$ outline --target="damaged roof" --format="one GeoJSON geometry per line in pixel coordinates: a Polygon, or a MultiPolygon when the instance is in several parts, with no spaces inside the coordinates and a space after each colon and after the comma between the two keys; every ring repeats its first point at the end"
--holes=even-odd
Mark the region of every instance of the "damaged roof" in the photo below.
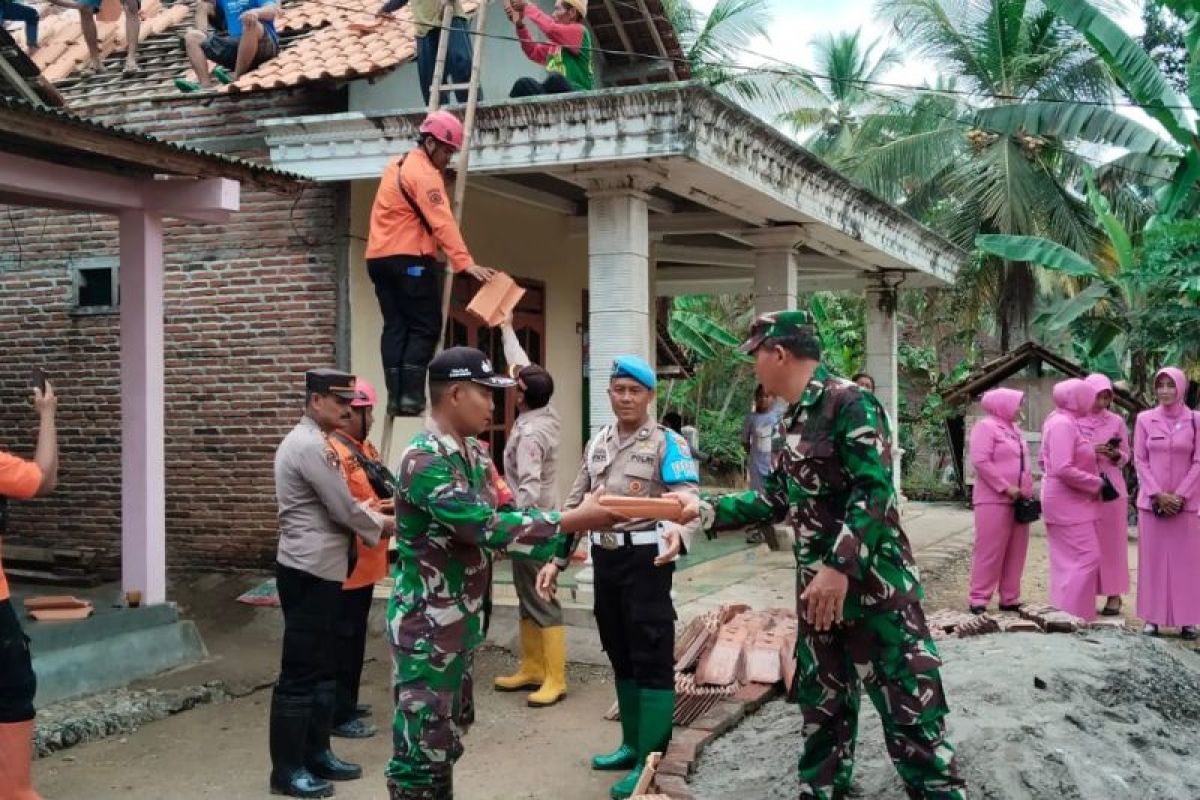
{"type": "MultiPolygon", "coordinates": [[[[376,79],[415,58],[415,40],[411,14],[406,6],[384,21],[374,16],[382,0],[283,0],[276,24],[280,39],[280,54],[218,92],[231,93],[287,89],[313,83],[339,84],[359,79],[376,79]]],[[[181,96],[174,84],[175,78],[194,78],[182,46],[182,35],[193,23],[195,3],[142,0],[137,74],[124,75],[121,68],[126,48],[123,16],[113,23],[96,23],[105,69],[94,75],[80,74],[89,57],[81,32],[78,13],[72,10],[45,9],[40,31],[41,46],[31,59],[73,108],[101,107],[121,102],[181,96]]],[[[613,70],[615,83],[681,79],[688,76],[680,45],[660,0],[592,0],[588,19],[606,67],[613,70]]],[[[468,14],[477,10],[480,0],[463,0],[468,14]]],[[[24,46],[23,33],[17,32],[16,41],[24,46]]]]}

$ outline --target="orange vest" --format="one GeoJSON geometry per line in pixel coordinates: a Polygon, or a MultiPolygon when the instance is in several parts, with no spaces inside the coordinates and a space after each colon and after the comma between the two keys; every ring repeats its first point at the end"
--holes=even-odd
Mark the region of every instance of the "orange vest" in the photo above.
{"type": "MultiPolygon", "coordinates": [[[[342,586],[347,590],[361,588],[376,583],[387,574],[387,561],[388,539],[383,537],[375,546],[368,546],[356,535],[357,561],[353,570],[342,586]]],[[[328,438],[340,460],[342,470],[352,497],[359,501],[377,501],[377,496],[351,448],[336,435],[328,438]]],[[[374,446],[368,441],[359,445],[367,457],[373,460],[382,460],[374,446]]]]}
{"type": "MultiPolygon", "coordinates": [[[[0,496],[17,499],[28,499],[34,497],[41,486],[43,477],[42,471],[34,462],[30,462],[0,450],[0,496]]],[[[10,598],[10,590],[0,561],[0,602],[10,598]]]]}
{"type": "Polygon", "coordinates": [[[450,207],[443,174],[433,164],[423,149],[418,146],[401,159],[393,160],[384,170],[372,208],[366,258],[371,259],[400,255],[436,257],[439,248],[445,252],[454,271],[459,273],[474,264],[450,207]],[[409,201],[400,190],[401,182],[413,202],[409,201]],[[414,209],[414,204],[421,211],[428,229],[414,209]]]}

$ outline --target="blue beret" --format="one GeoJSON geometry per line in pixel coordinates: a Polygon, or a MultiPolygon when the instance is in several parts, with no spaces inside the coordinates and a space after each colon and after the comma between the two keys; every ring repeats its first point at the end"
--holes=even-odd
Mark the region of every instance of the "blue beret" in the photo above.
{"type": "Polygon", "coordinates": [[[642,384],[653,391],[656,387],[656,375],[654,369],[642,358],[627,355],[616,358],[613,363],[611,378],[625,377],[630,378],[642,384]]]}

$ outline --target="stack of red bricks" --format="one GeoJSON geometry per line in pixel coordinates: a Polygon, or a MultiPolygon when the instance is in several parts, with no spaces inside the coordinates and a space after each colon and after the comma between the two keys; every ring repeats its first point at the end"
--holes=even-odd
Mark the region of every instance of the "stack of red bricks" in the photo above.
{"type": "Polygon", "coordinates": [[[670,746],[658,764],[651,791],[658,792],[639,796],[640,800],[666,797],[675,800],[688,800],[692,797],[686,782],[705,746],[775,696],[794,675],[796,669],[795,650],[797,623],[794,611],[785,608],[754,611],[744,605],[727,605],[693,619],[676,639],[676,726],[670,746]]]}
{"type": "Polygon", "coordinates": [[[1025,604],[1016,612],[983,613],[978,615],[946,609],[940,610],[929,615],[927,621],[933,639],[944,639],[955,635],[960,638],[995,633],[1023,632],[1070,633],[1091,628],[1125,628],[1125,621],[1120,617],[1101,618],[1090,623],[1082,618],[1048,605],[1040,604],[1025,604]]]}

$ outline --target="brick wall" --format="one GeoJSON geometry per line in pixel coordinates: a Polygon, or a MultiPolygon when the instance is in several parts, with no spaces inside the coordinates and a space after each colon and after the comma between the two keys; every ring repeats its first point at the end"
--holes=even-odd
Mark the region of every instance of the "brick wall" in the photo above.
{"type": "MultiPolygon", "coordinates": [[[[167,505],[167,559],[172,567],[247,568],[270,564],[276,540],[272,463],[274,448],[302,411],[302,371],[315,365],[333,365],[336,312],[335,257],[344,233],[335,223],[347,189],[340,186],[311,186],[296,197],[243,189],[241,211],[226,225],[193,226],[168,220],[165,232],[165,338],[167,505]]],[[[0,369],[0,446],[30,456],[35,418],[26,401],[29,367],[43,364],[60,392],[61,482],[53,498],[11,505],[9,542],[53,546],[72,546],[99,551],[110,568],[120,563],[120,409],[118,315],[83,316],[70,314],[71,282],[67,265],[71,259],[118,254],[115,218],[0,206],[0,334],[4,341],[0,369]]],[[[345,110],[344,93],[298,93],[222,99],[203,107],[191,99],[169,104],[134,104],[94,117],[172,140],[257,135],[256,119],[345,110]]],[[[265,162],[264,149],[233,154],[265,162]]]]}

